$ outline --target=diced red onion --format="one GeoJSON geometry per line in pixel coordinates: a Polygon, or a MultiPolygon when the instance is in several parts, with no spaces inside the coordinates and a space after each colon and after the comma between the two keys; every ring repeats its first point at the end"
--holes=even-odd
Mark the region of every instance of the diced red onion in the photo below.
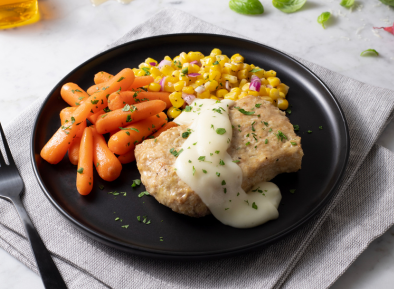
{"type": "Polygon", "coordinates": [[[159,83],[161,87],[160,91],[164,91],[165,81],[166,77],[163,77],[160,82],[161,83],[159,83]]]}
{"type": "Polygon", "coordinates": [[[191,61],[190,64],[195,64],[201,67],[202,65],[200,61],[191,61]]]}
{"type": "Polygon", "coordinates": [[[194,90],[198,93],[201,93],[205,91],[206,90],[204,86],[202,85],[200,86],[199,86],[194,90]]]}
{"type": "Polygon", "coordinates": [[[196,77],[202,75],[198,73],[191,73],[187,75],[190,77],[196,77]]]}
{"type": "Polygon", "coordinates": [[[160,69],[164,66],[166,65],[171,66],[172,62],[168,60],[162,60],[159,64],[157,68],[160,69]]]}
{"type": "Polygon", "coordinates": [[[152,66],[156,66],[156,64],[157,63],[153,62],[148,63],[152,66]]]}
{"type": "Polygon", "coordinates": [[[225,88],[230,92],[231,88],[231,86],[228,80],[226,80],[225,88]]]}
{"type": "Polygon", "coordinates": [[[251,81],[249,86],[249,90],[256,91],[260,91],[261,86],[261,82],[260,78],[254,75],[251,77],[251,81]]]}
{"type": "Polygon", "coordinates": [[[185,102],[189,105],[191,105],[194,100],[195,100],[196,96],[192,94],[190,94],[182,93],[182,97],[185,102]]]}

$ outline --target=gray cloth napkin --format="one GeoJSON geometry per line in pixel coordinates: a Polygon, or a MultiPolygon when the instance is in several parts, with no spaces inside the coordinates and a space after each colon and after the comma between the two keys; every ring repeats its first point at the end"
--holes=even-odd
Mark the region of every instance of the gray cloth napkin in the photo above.
{"type": "MultiPolygon", "coordinates": [[[[44,98],[37,101],[5,128],[6,134],[18,167],[24,180],[26,189],[23,201],[36,227],[70,288],[282,288],[328,288],[371,242],[394,224],[394,198],[392,192],[394,180],[394,154],[382,147],[374,145],[378,137],[391,118],[394,105],[394,91],[375,87],[356,81],[301,59],[296,58],[320,77],[336,95],[346,115],[350,129],[351,147],[349,163],[342,182],[334,197],[316,216],[295,232],[275,243],[259,250],[236,257],[209,261],[189,262],[155,260],[136,256],[110,248],[84,235],[63,218],[45,197],[36,180],[32,170],[29,152],[30,139],[26,136],[32,131],[32,122],[25,122],[25,114],[33,120],[44,98]]],[[[235,34],[202,21],[180,11],[165,9],[151,19],[135,28],[109,47],[113,47],[128,41],[154,35],[185,32],[200,32],[229,35],[235,34]]],[[[0,199],[0,246],[36,272],[36,266],[22,227],[16,212],[10,203],[0,199]]]]}

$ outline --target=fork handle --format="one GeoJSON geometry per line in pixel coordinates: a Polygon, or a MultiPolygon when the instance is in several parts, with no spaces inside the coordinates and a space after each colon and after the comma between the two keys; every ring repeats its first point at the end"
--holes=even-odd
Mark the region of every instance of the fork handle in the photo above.
{"type": "Polygon", "coordinates": [[[20,198],[20,197],[10,199],[16,208],[19,215],[24,225],[36,262],[39,271],[43,282],[46,289],[68,289],[64,282],[49,252],[45,246],[27,213],[20,198]]]}

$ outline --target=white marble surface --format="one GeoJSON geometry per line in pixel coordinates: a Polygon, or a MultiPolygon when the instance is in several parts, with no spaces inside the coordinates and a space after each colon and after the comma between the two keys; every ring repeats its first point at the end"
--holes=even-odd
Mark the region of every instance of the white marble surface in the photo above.
{"type": "MultiPolygon", "coordinates": [[[[128,5],[122,5],[112,0],[98,7],[93,7],[88,0],[39,0],[43,20],[34,25],[0,32],[0,120],[3,125],[9,122],[33,101],[39,97],[47,95],[53,86],[66,74],[75,67],[92,56],[107,44],[115,40],[163,7],[177,8],[211,23],[250,37],[308,60],[345,75],[373,85],[394,89],[392,74],[394,66],[394,36],[384,31],[372,32],[371,26],[388,26],[394,22],[394,9],[382,5],[376,0],[356,0],[357,6],[352,12],[340,6],[338,0],[310,0],[301,11],[290,15],[284,14],[274,8],[269,0],[261,0],[265,8],[265,13],[260,16],[244,16],[236,14],[228,9],[228,0],[134,0],[128,5]],[[315,22],[319,14],[326,11],[331,11],[333,15],[325,30],[315,22]],[[359,57],[361,51],[370,48],[376,49],[380,53],[380,57],[359,57]]],[[[393,288],[394,280],[394,227],[372,243],[369,247],[334,285],[335,289],[393,288]]],[[[0,248],[0,289],[10,289],[25,288],[34,289],[43,288],[40,278],[0,248]]],[[[384,133],[379,142],[394,152],[394,124],[391,124],[384,133]]]]}

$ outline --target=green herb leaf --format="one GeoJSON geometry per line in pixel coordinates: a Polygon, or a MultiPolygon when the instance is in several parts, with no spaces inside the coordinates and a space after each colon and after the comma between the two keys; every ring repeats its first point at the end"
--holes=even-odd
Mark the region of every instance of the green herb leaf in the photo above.
{"type": "Polygon", "coordinates": [[[256,109],[257,108],[261,108],[259,107],[263,104],[255,104],[256,109]]]}
{"type": "Polygon", "coordinates": [[[319,129],[322,130],[324,128],[321,126],[319,126],[319,129]]]}
{"type": "Polygon", "coordinates": [[[100,101],[98,100],[91,100],[91,103],[94,105],[98,103],[100,101]]]}
{"type": "Polygon", "coordinates": [[[296,146],[298,144],[295,142],[289,142],[294,146],[296,146]]]}
{"type": "Polygon", "coordinates": [[[193,176],[194,176],[196,171],[194,165],[193,168],[193,176]]]}
{"type": "Polygon", "coordinates": [[[145,75],[148,76],[151,74],[150,71],[150,69],[146,67],[143,67],[142,70],[145,71],[145,75]]]}
{"type": "Polygon", "coordinates": [[[224,128],[218,128],[217,130],[216,128],[216,133],[220,135],[222,135],[227,132],[226,131],[224,128]]]}
{"type": "Polygon", "coordinates": [[[217,154],[219,154],[221,152],[217,150],[217,151],[214,152],[217,154]]]}
{"type": "Polygon", "coordinates": [[[130,225],[125,225],[121,227],[127,229],[129,226],[130,225]]]}
{"type": "Polygon", "coordinates": [[[204,169],[202,169],[203,173],[207,174],[206,173],[208,172],[204,169]]]}
{"type": "Polygon", "coordinates": [[[283,134],[284,133],[278,130],[278,133],[274,135],[276,135],[278,139],[278,140],[283,141],[285,139],[287,139],[287,137],[283,134]]]}
{"type": "Polygon", "coordinates": [[[299,10],[303,7],[306,2],[306,0],[273,0],[272,3],[274,7],[285,13],[291,13],[295,12],[299,10]]]}
{"type": "Polygon", "coordinates": [[[85,168],[81,167],[76,171],[80,174],[82,174],[84,170],[84,169],[85,168]]]}
{"type": "Polygon", "coordinates": [[[286,113],[291,114],[292,112],[292,111],[289,107],[286,111],[286,113]]]}
{"type": "Polygon", "coordinates": [[[256,112],[252,111],[245,111],[245,110],[241,108],[242,109],[238,109],[242,114],[247,115],[252,115],[256,112]]]}
{"type": "Polygon", "coordinates": [[[190,106],[186,106],[185,109],[186,112],[190,112],[192,109],[192,107],[190,106]]]}
{"type": "Polygon", "coordinates": [[[102,190],[104,189],[104,186],[103,185],[99,185],[99,189],[102,190]]]}
{"type": "Polygon", "coordinates": [[[130,186],[134,187],[138,186],[142,183],[141,182],[139,179],[135,179],[134,181],[133,179],[133,184],[130,186]]]}
{"type": "Polygon", "coordinates": [[[139,199],[140,198],[146,195],[146,196],[150,195],[147,191],[143,191],[145,192],[141,192],[140,194],[138,194],[139,199]]]}
{"type": "Polygon", "coordinates": [[[221,159],[220,160],[219,165],[225,165],[224,161],[221,159]]]}
{"type": "Polygon", "coordinates": [[[392,6],[394,7],[394,0],[380,0],[383,4],[387,5],[392,6]]]}
{"type": "Polygon", "coordinates": [[[252,204],[252,208],[257,210],[258,208],[258,207],[254,201],[252,204]]]}
{"type": "Polygon", "coordinates": [[[256,68],[258,67],[254,68],[248,72],[254,73],[257,72],[262,71],[262,69],[260,68],[256,68]]]}
{"type": "Polygon", "coordinates": [[[131,116],[132,115],[127,115],[126,122],[131,122],[132,121],[131,116]]]}
{"type": "Polygon", "coordinates": [[[188,131],[182,133],[182,138],[186,138],[192,133],[188,131]]]}
{"type": "Polygon", "coordinates": [[[220,177],[220,173],[218,172],[216,172],[216,174],[219,178],[220,177]]]}
{"type": "Polygon", "coordinates": [[[132,130],[138,132],[139,132],[139,130],[135,128],[125,128],[119,127],[120,130],[132,130]]]}
{"type": "Polygon", "coordinates": [[[201,156],[197,159],[200,161],[205,161],[205,156],[201,156]]]}
{"type": "Polygon", "coordinates": [[[212,64],[214,65],[218,65],[219,63],[219,61],[216,61],[212,64]]]}
{"type": "Polygon", "coordinates": [[[233,160],[232,162],[237,163],[241,162],[238,160],[233,160]]]}
{"type": "Polygon", "coordinates": [[[299,125],[293,125],[294,129],[294,131],[299,131],[299,125]]]}
{"type": "Polygon", "coordinates": [[[355,0],[342,0],[340,4],[342,6],[346,8],[349,8],[353,6],[355,2],[355,0]]]}
{"type": "Polygon", "coordinates": [[[119,82],[123,80],[125,78],[123,77],[120,78],[116,81],[119,82]]]}
{"type": "Polygon", "coordinates": [[[365,56],[370,55],[379,56],[379,53],[374,49],[368,49],[364,51],[359,55],[361,56],[365,56]]]}
{"type": "Polygon", "coordinates": [[[291,194],[292,192],[292,194],[295,193],[296,190],[294,189],[291,189],[289,190],[291,194]]]}
{"type": "Polygon", "coordinates": [[[241,14],[252,15],[256,15],[264,13],[264,8],[260,1],[256,0],[230,0],[229,5],[230,9],[236,12],[241,14]]]}
{"type": "Polygon", "coordinates": [[[170,153],[176,157],[177,157],[182,153],[183,149],[182,149],[178,152],[173,148],[171,148],[170,151],[170,153]]]}
{"type": "Polygon", "coordinates": [[[187,75],[188,73],[188,67],[186,67],[182,69],[181,72],[182,74],[187,75]]]}
{"type": "Polygon", "coordinates": [[[223,179],[221,184],[223,185],[226,185],[225,179],[224,181],[223,179]]]}
{"type": "Polygon", "coordinates": [[[310,130],[308,130],[309,135],[311,133],[313,132],[310,130]]]}
{"type": "Polygon", "coordinates": [[[331,13],[329,12],[324,12],[318,17],[317,22],[322,25],[325,30],[325,22],[327,22],[331,16],[331,13]]]}

